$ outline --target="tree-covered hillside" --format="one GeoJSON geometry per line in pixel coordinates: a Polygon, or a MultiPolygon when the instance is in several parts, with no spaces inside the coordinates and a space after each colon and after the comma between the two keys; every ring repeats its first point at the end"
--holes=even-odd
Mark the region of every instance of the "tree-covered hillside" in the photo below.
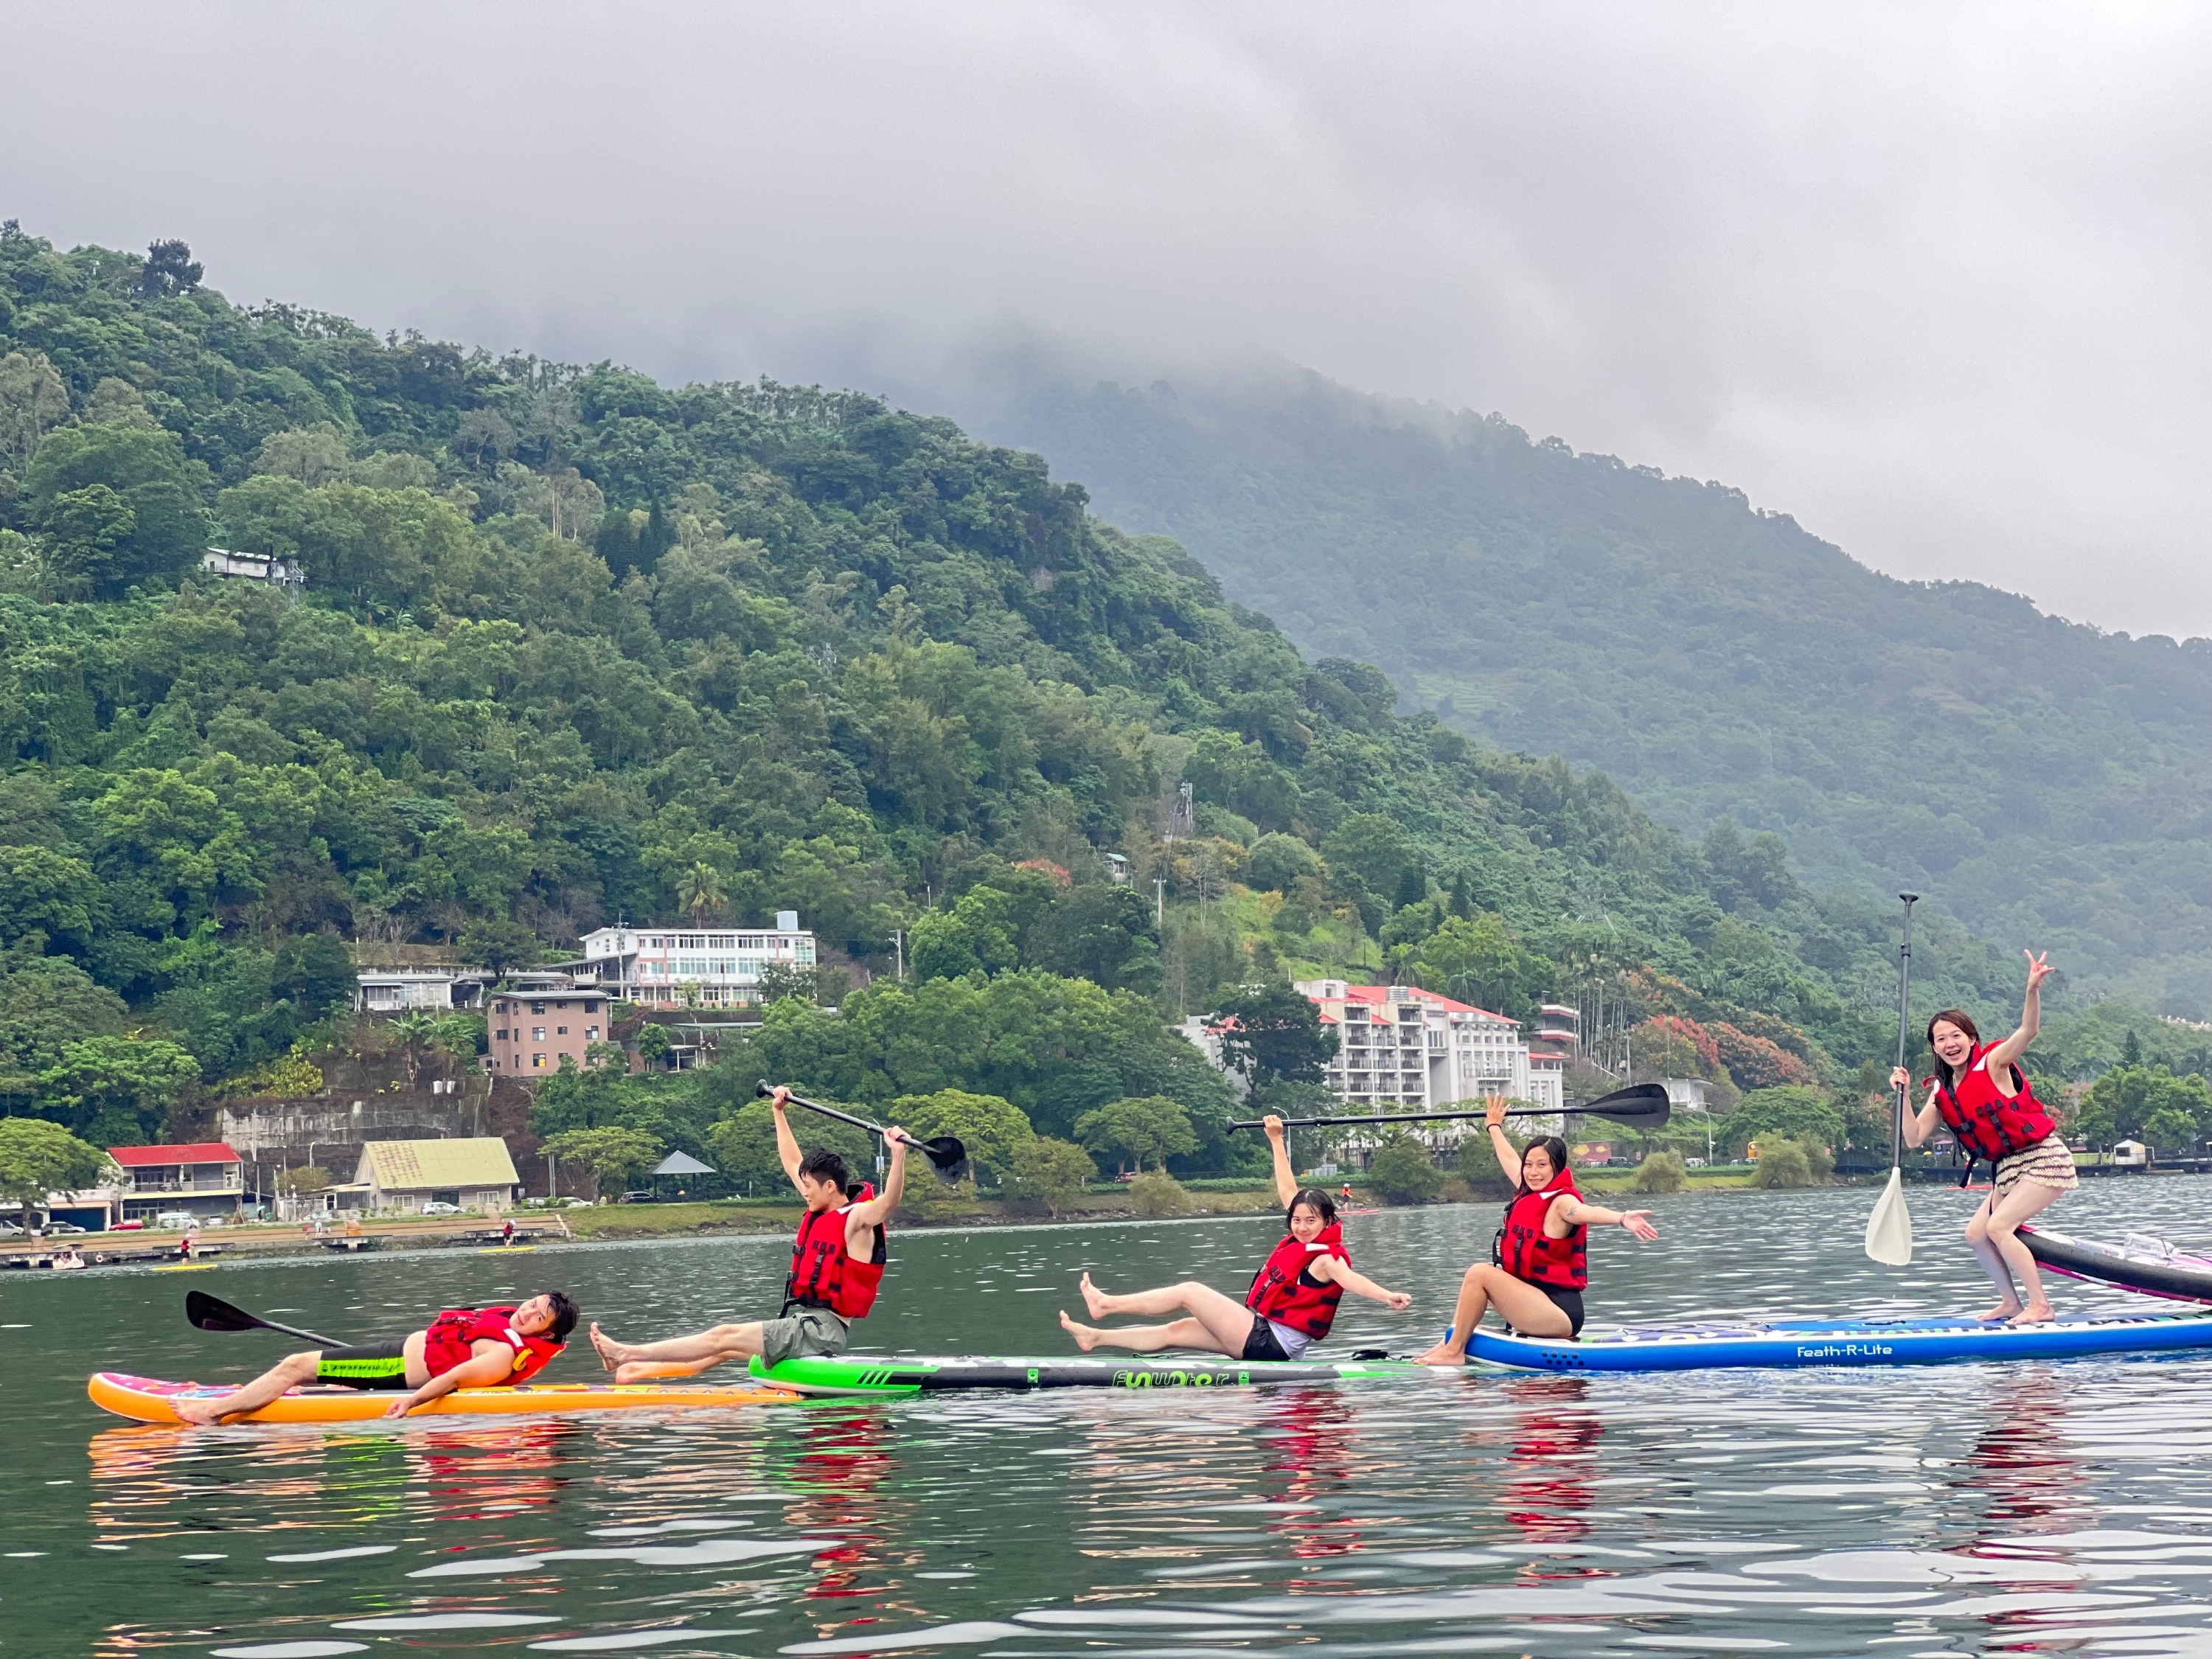
{"type": "MultiPolygon", "coordinates": [[[[1518,1012],[1545,995],[1605,999],[1613,1020],[1699,1019],[1738,1035],[1743,1065],[1835,1073],[1886,1047],[1891,911],[1871,896],[1815,898],[1788,874],[1778,842],[1721,831],[1694,846],[1657,826],[1603,777],[1479,746],[1426,715],[1401,719],[1389,681],[1352,659],[1309,661],[1170,542],[1115,531],[1043,464],[864,396],[741,384],[665,388],[632,372],[495,356],[276,305],[244,311],[204,287],[185,250],[59,252],[9,225],[0,238],[0,1097],[115,1139],[157,1128],[163,1104],[255,1076],[322,1027],[343,994],[343,939],[440,945],[495,966],[557,952],[605,919],[802,913],[854,990],[841,1025],[787,1006],[768,1038],[780,1064],[865,1100],[984,1087],[1066,1128],[1107,1100],[1210,1088],[1161,1022],[1286,972],[1368,961],[1518,1012]],[[302,562],[305,599],[198,571],[208,543],[302,562]],[[895,930],[911,942],[910,979],[1006,988],[1002,996],[888,986],[895,930]],[[1132,859],[1133,888],[1107,879],[1104,851],[1132,859]]],[[[1923,959],[1930,995],[2009,999],[2010,966],[1951,928],[1923,959]]]]}
{"type": "Polygon", "coordinates": [[[1657,817],[1692,836],[1721,817],[1782,835],[1808,880],[1915,887],[1990,940],[2050,948],[2082,990],[2116,987],[2173,1012],[2202,1018],[2212,997],[2212,641],[2113,636],[2039,614],[2027,600],[1972,583],[1911,584],[1881,576],[1736,491],[1537,441],[1503,421],[1360,397],[1316,377],[1283,372],[1214,392],[1188,384],[1139,390],[1065,379],[1019,360],[940,401],[992,439],[1039,449],[1087,482],[1102,512],[1127,527],[1176,536],[1220,578],[1231,599],[1270,613],[1303,648],[1377,663],[1419,704],[1483,740],[1602,768],[1657,817]]]}

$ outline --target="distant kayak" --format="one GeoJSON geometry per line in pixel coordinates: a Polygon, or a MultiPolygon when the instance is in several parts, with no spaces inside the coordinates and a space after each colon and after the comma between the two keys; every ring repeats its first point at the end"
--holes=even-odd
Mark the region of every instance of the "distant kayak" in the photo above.
{"type": "Polygon", "coordinates": [[[948,1391],[1055,1389],[1074,1388],[1173,1390],[1237,1388],[1290,1383],[1333,1382],[1439,1374],[1401,1360],[1352,1359],[1331,1363],[1248,1361],[1217,1355],[1181,1358],[1157,1356],[968,1357],[847,1356],[799,1358],[767,1369],[757,1357],[750,1362],[755,1380],[811,1395],[908,1395],[948,1391]]]}
{"type": "Polygon", "coordinates": [[[1566,1372],[1637,1372],[1706,1369],[1889,1366],[1968,1361],[2037,1360],[2212,1348],[2212,1315],[2153,1314],[2138,1316],[2069,1318],[2027,1327],[1986,1323],[1966,1316],[1881,1320],[1794,1320],[1726,1322],[1586,1331],[1580,1342],[1477,1332],[1469,1351],[1473,1358],[1518,1369],[1566,1372]]]}
{"type": "MultiPolygon", "coordinates": [[[[409,1417],[557,1414],[611,1411],[726,1409],[793,1401],[790,1391],[750,1384],[737,1387],[577,1384],[458,1389],[409,1417]]],[[[88,1395],[93,1402],[118,1415],[148,1423],[179,1423],[171,1403],[179,1399],[207,1399],[229,1392],[231,1388],[146,1378],[102,1371],[88,1380],[88,1395]]],[[[258,1411],[233,1421],[257,1423],[336,1423],[381,1419],[396,1396],[393,1392],[340,1389],[295,1389],[258,1411]]]]}
{"type": "Polygon", "coordinates": [[[2150,1295],[2183,1301],[2212,1303],[2212,1257],[2180,1251],[2166,1241],[2148,1235],[2130,1233],[2118,1243],[2087,1240],[2024,1224],[2017,1231],[2040,1266],[2062,1276],[2104,1283],[2150,1295]]]}

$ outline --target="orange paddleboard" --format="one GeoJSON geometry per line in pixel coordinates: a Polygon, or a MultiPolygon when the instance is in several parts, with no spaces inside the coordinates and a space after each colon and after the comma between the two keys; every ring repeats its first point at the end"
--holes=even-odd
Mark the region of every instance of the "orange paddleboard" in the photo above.
{"type": "MultiPolygon", "coordinates": [[[[528,1385],[456,1390],[409,1416],[412,1419],[440,1416],[550,1414],[635,1410],[723,1409],[796,1401],[799,1397],[789,1391],[749,1383],[738,1387],[592,1384],[528,1385]]],[[[87,1393],[94,1403],[120,1416],[147,1423],[179,1423],[171,1402],[179,1398],[208,1399],[228,1392],[229,1389],[101,1372],[90,1376],[87,1393]]],[[[396,1395],[393,1392],[317,1388],[293,1389],[263,1408],[232,1422],[334,1423],[380,1419],[396,1395]]]]}

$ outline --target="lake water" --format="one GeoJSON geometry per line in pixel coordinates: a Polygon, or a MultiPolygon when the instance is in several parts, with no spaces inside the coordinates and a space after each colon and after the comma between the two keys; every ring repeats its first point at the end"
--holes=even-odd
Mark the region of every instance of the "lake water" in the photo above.
{"type": "MultiPolygon", "coordinates": [[[[1753,1653],[2212,1655],[2212,1359],[1606,1378],[1481,1375],[1332,1388],[1170,1395],[1081,1392],[753,1408],[727,1415],[185,1431],[118,1424],[82,1398],[91,1369],[240,1380],[285,1350],[283,1338],[192,1332],[179,1309],[188,1286],[339,1336],[397,1332],[445,1304],[508,1300],[557,1284],[623,1334],[660,1335],[775,1305],[786,1247],[751,1238],[242,1265],[173,1277],[132,1269],[0,1279],[7,1487],[0,1525],[0,1649],[20,1655],[185,1653],[292,1659],[353,1653],[945,1654],[954,1659],[1077,1659],[1077,1656],[1753,1653]]],[[[1857,1246],[1871,1190],[1658,1199],[1659,1244],[1608,1232],[1594,1243],[1593,1322],[1759,1312],[1960,1311],[1989,1298],[1957,1231],[1969,1198],[1916,1190],[1920,1261],[1901,1274],[1868,1263],[1857,1246]]],[[[1111,1289],[1194,1275],[1238,1291],[1276,1235],[1269,1221],[897,1234],[884,1303],[864,1327],[872,1350],[1065,1353],[1054,1316],[1087,1266],[1111,1289]]],[[[1443,1322],[1459,1268],[1488,1244],[1496,1212],[1464,1206],[1352,1218],[1346,1233],[1363,1268],[1419,1300],[1403,1316],[1348,1297],[1333,1346],[1425,1345],[1443,1322]]],[[[2212,1243],[2212,1179],[2091,1182],[2060,1212],[2082,1234],[2139,1228],[2212,1243]]],[[[2145,1304],[2056,1280],[2062,1309],[2145,1304]]],[[[553,1379],[597,1374],[580,1344],[553,1379]]]]}

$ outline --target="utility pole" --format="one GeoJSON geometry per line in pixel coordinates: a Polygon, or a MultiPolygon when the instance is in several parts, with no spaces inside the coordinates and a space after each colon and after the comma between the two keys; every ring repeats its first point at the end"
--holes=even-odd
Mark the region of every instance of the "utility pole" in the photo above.
{"type": "Polygon", "coordinates": [[[1155,878],[1156,895],[1156,927],[1164,932],[1164,878],[1155,878]]]}
{"type": "Polygon", "coordinates": [[[896,965],[896,978],[900,982],[903,982],[903,930],[895,930],[891,937],[895,948],[896,965]]]}

